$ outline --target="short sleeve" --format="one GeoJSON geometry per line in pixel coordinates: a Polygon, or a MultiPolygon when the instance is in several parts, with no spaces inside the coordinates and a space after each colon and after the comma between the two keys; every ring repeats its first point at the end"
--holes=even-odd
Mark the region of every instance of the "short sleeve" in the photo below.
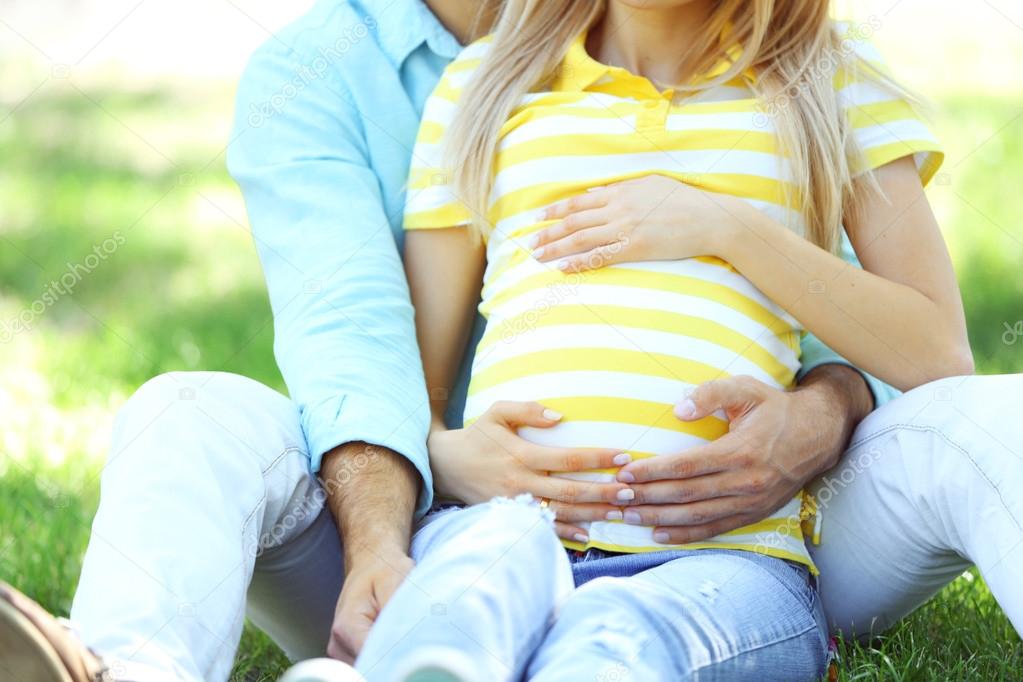
{"type": "Polygon", "coordinates": [[[876,74],[892,77],[890,70],[879,52],[866,36],[870,29],[841,24],[836,27],[842,39],[842,49],[855,55],[860,63],[850,67],[849,61],[836,72],[835,81],[839,102],[852,127],[854,139],[862,155],[852,171],[859,174],[873,170],[903,157],[913,156],[922,182],[926,185],[938,170],[944,157],[940,144],[928,125],[912,103],[877,80],[876,74]]]}
{"type": "Polygon", "coordinates": [[[452,186],[450,169],[445,167],[444,150],[447,135],[458,109],[460,97],[466,84],[481,61],[490,39],[483,39],[467,47],[447,68],[437,86],[427,100],[412,156],[406,196],[403,226],[407,230],[447,228],[472,223],[472,214],[468,206],[457,197],[452,186]]]}

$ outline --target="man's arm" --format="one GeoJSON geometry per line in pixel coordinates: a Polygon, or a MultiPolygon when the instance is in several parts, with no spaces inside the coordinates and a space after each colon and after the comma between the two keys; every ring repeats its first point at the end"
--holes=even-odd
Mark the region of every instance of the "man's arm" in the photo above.
{"type": "Polygon", "coordinates": [[[274,314],[276,359],[300,414],[313,472],[320,472],[342,536],[346,576],[330,646],[330,654],[349,659],[357,652],[367,627],[411,565],[407,550],[413,514],[430,508],[432,484],[426,449],[429,411],[406,282],[377,179],[366,158],[359,117],[344,86],[330,70],[310,71],[316,55],[298,56],[281,41],[270,41],[254,55],[240,83],[235,131],[228,155],[229,168],[243,191],[274,314]]]}
{"type": "Polygon", "coordinates": [[[239,85],[234,138],[228,151],[228,167],[244,193],[258,252],[265,272],[274,318],[274,351],[289,392],[300,410],[313,472],[319,469],[321,455],[345,443],[362,442],[383,446],[411,460],[424,482],[419,510],[430,507],[430,472],[425,445],[430,416],[419,358],[408,288],[377,179],[366,159],[358,112],[344,85],[328,70],[305,80],[302,89],[293,85],[310,71],[301,56],[273,40],[255,54],[239,85]]]}
{"type": "Polygon", "coordinates": [[[430,418],[406,280],[376,177],[367,160],[360,117],[343,84],[327,69],[297,88],[293,82],[309,70],[302,57],[274,40],[255,53],[240,83],[234,137],[228,152],[228,168],[243,190],[256,246],[264,269],[274,317],[276,359],[300,414],[314,473],[323,454],[346,442],[367,442],[389,448],[412,461],[424,482],[419,510],[430,506],[430,483],[425,441],[430,418]]]}
{"type": "MultiPolygon", "coordinates": [[[[803,484],[834,467],[843,453],[855,428],[874,408],[876,399],[870,388],[867,376],[854,367],[844,364],[827,363],[819,364],[803,375],[794,393],[804,400],[805,415],[811,417],[822,415],[830,411],[835,412],[838,418],[824,423],[833,429],[820,431],[821,445],[818,457],[809,460],[809,466],[798,476],[803,484]]],[[[817,429],[822,424],[818,420],[817,429]]]]}
{"type": "Polygon", "coordinates": [[[336,520],[343,539],[345,574],[344,588],[338,603],[327,650],[331,657],[351,662],[357,656],[378,614],[414,565],[408,554],[412,520],[420,478],[408,460],[386,449],[363,443],[348,443],[333,450],[322,458],[321,479],[327,492],[327,502],[336,520]]]}

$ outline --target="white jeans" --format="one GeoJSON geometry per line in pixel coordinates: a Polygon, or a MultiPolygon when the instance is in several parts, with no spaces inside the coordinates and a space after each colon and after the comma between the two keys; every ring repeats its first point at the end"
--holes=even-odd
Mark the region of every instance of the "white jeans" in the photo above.
{"type": "MultiPolygon", "coordinates": [[[[309,472],[296,410],[287,398],[254,381],[224,373],[178,373],[156,377],[137,391],[118,416],[110,456],[102,477],[101,499],[72,612],[85,642],[103,655],[119,678],[139,680],[225,680],[229,674],[246,612],[295,659],[323,655],[342,576],[341,549],[333,519],[323,506],[323,492],[309,472]]],[[[1023,376],[952,378],[917,389],[873,413],[857,430],[852,450],[818,486],[823,514],[823,542],[813,553],[822,574],[822,597],[833,624],[859,632],[876,631],[904,616],[975,561],[1017,629],[1023,631],[1023,425],[1018,415],[1023,395],[1023,376]]]]}
{"type": "Polygon", "coordinates": [[[841,463],[812,487],[823,510],[822,543],[810,550],[820,570],[822,598],[832,629],[860,635],[879,633],[929,599],[946,584],[975,563],[1016,630],[1023,635],[1023,411],[1023,375],[953,377],[922,386],[877,409],[860,424],[841,463]]]}
{"type": "Polygon", "coordinates": [[[231,373],[172,373],[154,378],[139,389],[118,414],[110,454],[102,475],[100,502],[71,615],[85,643],[104,656],[116,678],[134,680],[226,680],[230,672],[246,613],[294,659],[323,656],[343,575],[340,539],[318,483],[310,473],[297,411],[288,398],[255,381],[231,373]]]}

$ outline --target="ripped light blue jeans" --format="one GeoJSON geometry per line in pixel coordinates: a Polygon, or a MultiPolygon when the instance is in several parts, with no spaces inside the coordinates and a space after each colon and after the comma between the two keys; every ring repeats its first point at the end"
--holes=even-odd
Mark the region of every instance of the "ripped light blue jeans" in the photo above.
{"type": "Polygon", "coordinates": [[[721,550],[674,551],[629,555],[567,553],[555,536],[547,512],[519,498],[432,513],[412,539],[412,555],[418,564],[381,613],[355,666],[371,682],[400,680],[402,665],[426,649],[460,661],[480,681],[520,680],[617,682],[671,680],[816,680],[825,672],[827,653],[824,615],[807,569],[778,559],[741,551],[721,550]]]}

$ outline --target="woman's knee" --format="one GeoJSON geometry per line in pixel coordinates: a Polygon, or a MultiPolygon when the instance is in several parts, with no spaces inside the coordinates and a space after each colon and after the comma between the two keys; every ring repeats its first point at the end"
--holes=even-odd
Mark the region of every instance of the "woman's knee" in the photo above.
{"type": "Polygon", "coordinates": [[[630,627],[630,624],[638,619],[645,620],[649,614],[643,613],[643,604],[637,593],[645,588],[636,581],[625,578],[604,576],[590,581],[575,590],[562,609],[561,620],[569,620],[579,623],[591,622],[595,627],[630,627]]]}
{"type": "Polygon", "coordinates": [[[545,554],[564,551],[553,530],[553,518],[549,511],[542,508],[531,496],[522,495],[515,498],[496,498],[488,502],[467,508],[465,520],[468,524],[467,533],[480,542],[495,542],[519,553],[529,553],[540,552],[545,554]]]}
{"type": "Polygon", "coordinates": [[[429,521],[414,542],[414,551],[422,555],[439,542],[455,542],[467,552],[482,555],[499,555],[531,566],[559,559],[564,560],[564,550],[553,530],[553,520],[549,511],[540,507],[529,495],[513,498],[500,498],[454,511],[440,513],[435,521],[429,521]]]}
{"type": "Polygon", "coordinates": [[[533,672],[570,665],[598,679],[648,679],[651,672],[646,663],[646,654],[654,654],[648,648],[657,636],[658,629],[655,623],[649,620],[636,598],[631,580],[613,577],[601,577],[588,582],[575,590],[559,609],[557,618],[534,662],[533,672]]]}

